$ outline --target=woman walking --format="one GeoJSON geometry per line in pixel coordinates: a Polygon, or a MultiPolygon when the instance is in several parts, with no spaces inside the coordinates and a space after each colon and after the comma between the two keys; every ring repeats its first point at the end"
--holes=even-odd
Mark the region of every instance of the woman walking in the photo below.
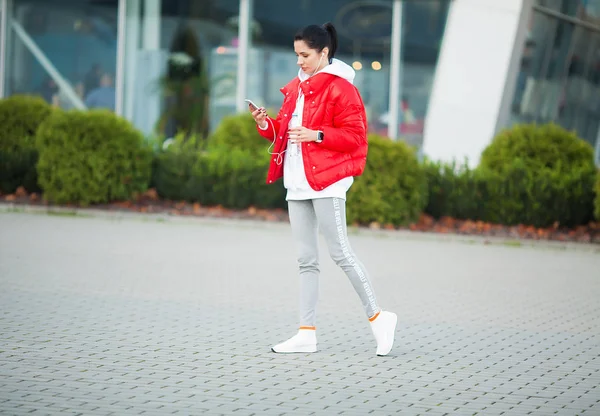
{"type": "Polygon", "coordinates": [[[332,24],[328,23],[322,26],[310,25],[300,30],[294,37],[294,48],[299,68],[298,76],[281,89],[285,99],[276,119],[269,117],[263,108],[250,107],[259,133],[272,142],[271,162],[267,176],[267,184],[283,177],[292,232],[296,245],[300,279],[300,328],[295,336],[271,348],[276,353],[308,353],[317,351],[316,324],[316,307],[318,295],[319,264],[318,257],[318,228],[324,236],[332,259],[346,274],[361,300],[377,344],[376,355],[387,355],[392,349],[397,321],[396,313],[380,310],[367,270],[354,253],[347,239],[345,196],[355,177],[362,174],[366,163],[367,149],[367,120],[362,98],[353,83],[355,72],[350,66],[334,57],[337,47],[337,34],[332,24]]]}

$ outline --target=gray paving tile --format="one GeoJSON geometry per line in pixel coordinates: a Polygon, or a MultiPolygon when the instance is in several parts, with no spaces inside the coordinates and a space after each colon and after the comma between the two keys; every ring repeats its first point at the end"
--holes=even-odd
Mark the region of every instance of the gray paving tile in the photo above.
{"type": "Polygon", "coordinates": [[[380,237],[366,233],[351,236],[353,247],[369,268],[381,305],[400,314],[396,345],[390,357],[375,357],[372,335],[350,284],[331,261],[321,239],[322,272],[318,330],[320,352],[286,357],[270,353],[270,346],[294,334],[296,326],[297,287],[293,243],[286,224],[180,221],[161,223],[137,219],[115,220],[0,213],[0,414],[22,415],[33,410],[46,414],[132,415],[199,414],[265,415],[288,414],[411,415],[600,414],[600,311],[596,302],[600,296],[599,255],[589,251],[516,248],[380,237]]]}

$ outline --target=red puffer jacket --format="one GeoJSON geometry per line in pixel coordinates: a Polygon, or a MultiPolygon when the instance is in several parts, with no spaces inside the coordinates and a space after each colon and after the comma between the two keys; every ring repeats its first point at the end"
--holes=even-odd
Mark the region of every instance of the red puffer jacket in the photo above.
{"type": "Polygon", "coordinates": [[[328,73],[319,73],[301,83],[297,77],[281,90],[285,97],[276,119],[267,117],[268,128],[264,130],[257,127],[258,132],[268,140],[273,141],[273,132],[276,136],[266,182],[271,184],[283,176],[283,168],[284,152],[287,148],[288,138],[287,132],[290,119],[295,108],[299,88],[301,88],[305,97],[302,125],[308,129],[324,131],[324,139],[322,143],[310,142],[301,145],[305,172],[309,184],[314,190],[319,191],[346,177],[362,175],[365,167],[368,147],[367,138],[367,120],[363,101],[356,87],[345,79],[328,73]]]}

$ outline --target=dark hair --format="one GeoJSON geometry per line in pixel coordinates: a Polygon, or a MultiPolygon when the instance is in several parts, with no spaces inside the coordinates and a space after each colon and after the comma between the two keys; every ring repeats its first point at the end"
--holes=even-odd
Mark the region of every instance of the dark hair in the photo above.
{"type": "Polygon", "coordinates": [[[314,49],[320,52],[327,46],[329,50],[328,58],[330,63],[334,57],[338,44],[337,33],[335,28],[332,23],[328,22],[321,26],[315,25],[309,25],[299,30],[296,34],[294,38],[295,41],[302,40],[307,44],[309,48],[314,49]]]}

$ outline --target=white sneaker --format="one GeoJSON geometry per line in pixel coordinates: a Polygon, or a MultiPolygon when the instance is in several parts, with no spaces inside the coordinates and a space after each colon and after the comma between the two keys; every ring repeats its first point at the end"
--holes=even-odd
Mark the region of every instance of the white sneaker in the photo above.
{"type": "Polygon", "coordinates": [[[379,356],[385,356],[390,352],[393,346],[397,321],[397,316],[395,313],[384,311],[380,311],[370,322],[372,331],[377,343],[377,347],[376,354],[379,356]]]}
{"type": "Polygon", "coordinates": [[[317,351],[317,346],[316,331],[314,327],[306,328],[301,327],[296,335],[285,341],[272,347],[272,351],[276,353],[312,353],[317,351]]]}

